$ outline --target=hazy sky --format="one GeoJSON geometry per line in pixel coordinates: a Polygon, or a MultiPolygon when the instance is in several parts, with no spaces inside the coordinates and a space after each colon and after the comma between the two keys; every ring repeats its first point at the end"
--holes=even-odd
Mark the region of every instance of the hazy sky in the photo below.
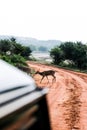
{"type": "Polygon", "coordinates": [[[77,40],[85,42],[87,42],[87,0],[0,0],[0,35],[11,35],[18,36],[31,37],[44,40],[51,39],[55,39],[65,41],[69,41],[69,40],[73,41],[77,41],[77,40]]]}

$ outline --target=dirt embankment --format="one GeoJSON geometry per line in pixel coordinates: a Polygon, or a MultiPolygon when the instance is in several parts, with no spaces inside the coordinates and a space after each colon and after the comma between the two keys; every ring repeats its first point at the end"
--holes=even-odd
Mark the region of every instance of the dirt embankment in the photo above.
{"type": "Polygon", "coordinates": [[[41,87],[45,87],[49,88],[49,91],[47,95],[48,105],[49,106],[50,118],[52,130],[87,130],[87,74],[84,74],[67,70],[61,69],[55,67],[39,64],[34,63],[32,62],[28,62],[29,66],[37,71],[38,70],[42,72],[42,71],[47,70],[55,70],[56,81],[53,82],[52,79],[54,77],[50,76],[48,77],[49,81],[49,83],[47,79],[48,78],[44,78],[40,84],[40,81],[42,77],[39,75],[38,74],[34,76],[34,78],[36,82],[37,86],[41,87]]]}

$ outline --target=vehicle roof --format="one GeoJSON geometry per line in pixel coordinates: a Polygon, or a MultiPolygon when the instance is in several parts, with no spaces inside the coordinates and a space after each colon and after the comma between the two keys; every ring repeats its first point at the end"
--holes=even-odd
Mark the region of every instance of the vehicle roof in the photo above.
{"type": "Polygon", "coordinates": [[[0,92],[3,91],[14,88],[18,86],[23,86],[27,85],[31,87],[33,88],[31,89],[35,89],[36,87],[35,83],[32,77],[27,74],[28,73],[23,72],[15,67],[14,67],[6,62],[0,59],[0,92]]]}

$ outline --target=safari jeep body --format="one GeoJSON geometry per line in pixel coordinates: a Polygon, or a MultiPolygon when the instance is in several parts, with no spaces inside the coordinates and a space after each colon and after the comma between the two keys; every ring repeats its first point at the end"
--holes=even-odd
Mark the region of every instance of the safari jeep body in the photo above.
{"type": "Polygon", "coordinates": [[[1,60],[0,61],[0,130],[50,130],[50,126],[48,109],[47,104],[46,97],[47,89],[41,89],[37,88],[34,81],[30,76],[14,67],[5,62],[1,60]]]}

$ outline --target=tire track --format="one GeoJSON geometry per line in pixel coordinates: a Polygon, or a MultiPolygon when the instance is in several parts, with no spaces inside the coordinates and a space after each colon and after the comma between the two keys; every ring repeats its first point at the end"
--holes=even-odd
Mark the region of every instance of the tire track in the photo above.
{"type": "Polygon", "coordinates": [[[79,124],[80,120],[80,111],[81,103],[80,99],[81,93],[81,89],[78,89],[80,88],[76,86],[77,82],[73,79],[70,80],[72,81],[71,84],[72,87],[70,89],[70,82],[68,88],[67,89],[67,93],[71,94],[69,95],[69,99],[63,104],[63,108],[64,106],[66,108],[66,112],[64,113],[64,117],[66,121],[66,124],[68,124],[68,129],[71,130],[80,130],[79,124]]]}

